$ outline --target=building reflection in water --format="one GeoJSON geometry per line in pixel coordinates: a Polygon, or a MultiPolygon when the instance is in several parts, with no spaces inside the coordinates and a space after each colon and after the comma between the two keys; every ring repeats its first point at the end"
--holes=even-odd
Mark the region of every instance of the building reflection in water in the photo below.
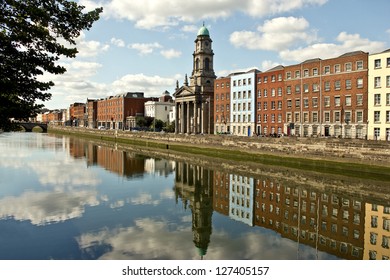
{"type": "Polygon", "coordinates": [[[209,244],[212,231],[213,196],[213,171],[210,170],[203,167],[181,162],[176,162],[176,174],[174,191],[176,196],[176,202],[181,199],[185,208],[190,208],[192,216],[192,225],[193,241],[198,251],[200,258],[202,258],[206,255],[209,244]]]}
{"type": "Polygon", "coordinates": [[[388,259],[390,255],[389,245],[390,237],[390,207],[370,203],[369,199],[335,192],[333,187],[330,191],[308,186],[285,178],[281,180],[259,176],[255,178],[247,176],[227,173],[181,162],[177,162],[175,187],[176,199],[180,198],[185,206],[189,205],[192,212],[193,232],[195,245],[200,251],[202,257],[207,251],[212,231],[211,219],[213,210],[235,220],[251,226],[257,226],[270,229],[278,233],[283,237],[297,242],[297,258],[299,258],[299,245],[304,244],[315,248],[317,253],[320,251],[329,253],[340,258],[356,260],[361,259],[388,259]]]}
{"type": "Polygon", "coordinates": [[[97,165],[121,176],[128,177],[142,176],[148,173],[156,173],[166,176],[176,170],[174,191],[176,196],[176,203],[181,200],[185,208],[191,210],[193,241],[201,259],[207,254],[212,232],[212,215],[214,211],[249,226],[257,226],[278,232],[281,236],[297,242],[297,258],[299,258],[299,245],[303,244],[344,259],[390,259],[390,204],[388,200],[373,200],[370,195],[362,195],[345,191],[338,191],[340,186],[335,183],[325,188],[321,181],[315,181],[316,188],[303,182],[299,183],[285,175],[283,179],[260,175],[253,177],[237,174],[231,174],[217,170],[211,170],[205,167],[183,162],[177,162],[143,156],[111,147],[101,146],[71,138],[69,142],[61,144],[69,147],[70,155],[76,158],[86,157],[88,166],[97,165]]]}
{"type": "Polygon", "coordinates": [[[166,176],[174,172],[175,167],[173,161],[168,161],[164,159],[157,159],[112,147],[100,145],[75,138],[68,138],[69,151],[70,155],[76,158],[87,158],[87,166],[100,166],[111,172],[127,178],[137,177],[141,177],[147,174],[157,174],[160,176],[166,176]]]}

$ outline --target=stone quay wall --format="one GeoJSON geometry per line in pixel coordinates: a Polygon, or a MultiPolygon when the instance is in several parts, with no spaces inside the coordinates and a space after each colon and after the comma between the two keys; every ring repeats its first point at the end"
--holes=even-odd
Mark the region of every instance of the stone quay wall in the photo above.
{"type": "Polygon", "coordinates": [[[167,133],[141,132],[134,132],[114,130],[102,130],[79,128],[53,127],[53,129],[60,130],[71,134],[76,133],[90,135],[95,137],[104,136],[153,142],[164,143],[168,145],[180,145],[198,147],[206,147],[224,149],[229,149],[233,152],[240,151],[262,154],[269,154],[279,156],[294,157],[314,159],[322,159],[334,161],[347,161],[351,162],[390,166],[390,142],[369,140],[355,139],[296,137],[282,137],[278,138],[268,137],[242,137],[227,135],[191,135],[167,133]]]}

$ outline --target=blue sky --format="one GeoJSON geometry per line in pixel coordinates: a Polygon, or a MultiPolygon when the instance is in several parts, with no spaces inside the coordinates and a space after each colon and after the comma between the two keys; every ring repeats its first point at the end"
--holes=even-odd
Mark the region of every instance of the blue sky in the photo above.
{"type": "Polygon", "coordinates": [[[100,20],[94,24],[91,30],[83,32],[77,40],[79,53],[76,59],[63,59],[59,62],[68,69],[66,74],[59,76],[46,75],[42,78],[53,80],[56,84],[51,91],[53,95],[51,100],[45,103],[47,108],[54,109],[66,108],[73,102],[85,102],[87,98],[102,98],[110,95],[132,91],[143,91],[146,96],[158,96],[166,90],[173,94],[177,79],[182,85],[185,74],[191,75],[192,67],[192,55],[197,32],[204,22],[210,32],[213,41],[214,59],[214,69],[217,76],[224,76],[232,72],[254,68],[265,71],[279,64],[290,65],[312,58],[324,58],[334,57],[350,51],[360,50],[372,53],[380,52],[390,48],[390,21],[388,15],[390,8],[390,1],[383,0],[215,0],[78,0],[88,10],[101,6],[104,10],[100,20]]]}

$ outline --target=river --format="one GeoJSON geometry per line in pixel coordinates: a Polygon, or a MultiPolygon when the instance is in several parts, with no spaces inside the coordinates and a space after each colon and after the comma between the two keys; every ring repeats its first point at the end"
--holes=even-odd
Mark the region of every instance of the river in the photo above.
{"type": "Polygon", "coordinates": [[[214,164],[194,161],[192,156],[185,157],[121,147],[111,143],[101,143],[83,139],[42,133],[0,133],[0,260],[23,260],[138,259],[180,260],[201,259],[275,260],[314,259],[388,259],[390,255],[390,182],[376,181],[296,170],[264,166],[255,174],[237,173],[231,164],[214,164]]]}

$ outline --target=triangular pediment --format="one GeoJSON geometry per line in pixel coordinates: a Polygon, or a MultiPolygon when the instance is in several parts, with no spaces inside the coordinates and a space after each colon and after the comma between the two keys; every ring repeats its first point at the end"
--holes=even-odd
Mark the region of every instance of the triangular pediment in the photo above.
{"type": "Polygon", "coordinates": [[[192,96],[196,94],[195,93],[194,89],[188,86],[183,86],[176,90],[176,91],[173,95],[176,99],[182,97],[192,96]]]}

